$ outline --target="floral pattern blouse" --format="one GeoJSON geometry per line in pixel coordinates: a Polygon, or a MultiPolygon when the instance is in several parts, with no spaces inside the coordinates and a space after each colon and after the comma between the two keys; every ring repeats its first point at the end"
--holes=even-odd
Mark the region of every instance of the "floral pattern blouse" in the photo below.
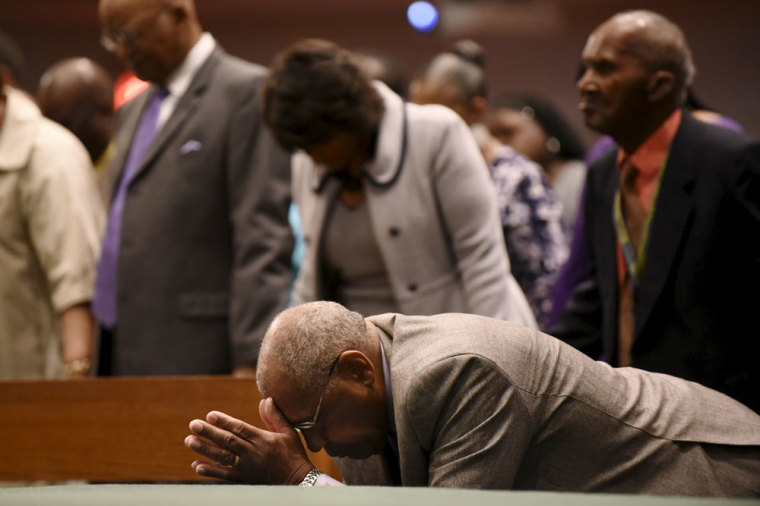
{"type": "Polygon", "coordinates": [[[561,221],[562,209],[560,202],[541,167],[504,144],[496,151],[490,166],[491,175],[496,188],[500,215],[508,254],[513,274],[528,299],[540,327],[544,329],[544,323],[551,310],[554,287],[561,267],[567,256],[567,248],[561,221]]]}

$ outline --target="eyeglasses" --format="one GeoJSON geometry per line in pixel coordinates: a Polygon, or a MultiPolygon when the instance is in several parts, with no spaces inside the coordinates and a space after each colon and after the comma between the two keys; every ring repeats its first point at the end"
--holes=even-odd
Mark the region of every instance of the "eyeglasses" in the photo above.
{"type": "Polygon", "coordinates": [[[110,52],[114,52],[121,47],[133,44],[142,37],[144,36],[146,31],[154,25],[157,20],[171,5],[170,3],[165,3],[158,12],[145,20],[132,30],[117,31],[103,30],[101,34],[100,42],[103,47],[110,52]]]}
{"type": "Polygon", "coordinates": [[[316,410],[314,416],[311,421],[294,424],[291,425],[293,429],[300,433],[305,430],[309,430],[315,426],[318,420],[323,399],[331,380],[333,374],[335,370],[340,357],[339,355],[332,364],[328,374],[328,381],[323,390],[320,396],[316,410]]]}

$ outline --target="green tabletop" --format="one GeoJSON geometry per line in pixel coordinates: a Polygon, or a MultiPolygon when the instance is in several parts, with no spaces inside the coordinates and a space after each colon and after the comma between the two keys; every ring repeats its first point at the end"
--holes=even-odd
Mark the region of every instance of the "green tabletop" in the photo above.
{"type": "Polygon", "coordinates": [[[727,506],[760,505],[760,499],[752,500],[617,495],[535,492],[488,491],[453,489],[369,487],[286,487],[207,484],[183,485],[75,485],[0,489],[0,505],[24,506],[29,505],[83,506],[92,505],[159,505],[163,506],[180,505],[226,506],[241,505],[271,506],[300,504],[311,506],[371,505],[384,506],[411,505],[458,506],[546,506],[550,505],[573,506],[727,506]]]}

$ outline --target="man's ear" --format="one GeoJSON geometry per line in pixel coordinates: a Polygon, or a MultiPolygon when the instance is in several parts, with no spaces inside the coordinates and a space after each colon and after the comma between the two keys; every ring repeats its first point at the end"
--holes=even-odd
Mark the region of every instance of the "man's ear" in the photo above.
{"type": "Polygon", "coordinates": [[[653,73],[650,77],[647,87],[648,97],[650,102],[657,102],[661,101],[673,93],[676,85],[676,80],[675,76],[672,72],[664,70],[660,70],[653,73]]]}
{"type": "Polygon", "coordinates": [[[169,12],[174,21],[178,23],[187,20],[190,16],[189,10],[192,6],[189,6],[187,2],[183,1],[175,4],[170,7],[169,12]]]}
{"type": "Polygon", "coordinates": [[[375,382],[374,366],[371,360],[362,352],[355,350],[348,350],[343,352],[339,358],[335,374],[344,380],[369,386],[375,382]]]}

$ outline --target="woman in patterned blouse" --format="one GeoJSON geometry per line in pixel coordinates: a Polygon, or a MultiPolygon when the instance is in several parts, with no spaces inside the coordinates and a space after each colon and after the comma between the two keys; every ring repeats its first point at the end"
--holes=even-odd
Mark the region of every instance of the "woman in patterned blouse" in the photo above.
{"type": "Polygon", "coordinates": [[[422,76],[413,82],[410,88],[410,98],[417,103],[437,103],[447,106],[458,113],[471,127],[490,169],[497,193],[506,246],[514,275],[526,295],[540,326],[551,310],[554,285],[561,266],[567,256],[567,248],[561,223],[562,208],[541,167],[495,139],[479,121],[486,107],[486,98],[482,51],[474,42],[466,41],[457,45],[450,51],[438,55],[430,62],[422,76]]]}

